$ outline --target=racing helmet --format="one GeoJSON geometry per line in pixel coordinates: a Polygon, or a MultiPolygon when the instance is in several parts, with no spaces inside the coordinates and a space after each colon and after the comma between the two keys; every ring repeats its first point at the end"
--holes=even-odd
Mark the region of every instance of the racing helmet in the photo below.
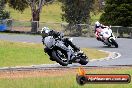
{"type": "Polygon", "coordinates": [[[97,20],[95,23],[96,26],[100,26],[101,25],[97,20]]]}
{"type": "Polygon", "coordinates": [[[43,27],[41,31],[41,36],[43,37],[47,37],[50,31],[51,30],[47,27],[43,27]]]}

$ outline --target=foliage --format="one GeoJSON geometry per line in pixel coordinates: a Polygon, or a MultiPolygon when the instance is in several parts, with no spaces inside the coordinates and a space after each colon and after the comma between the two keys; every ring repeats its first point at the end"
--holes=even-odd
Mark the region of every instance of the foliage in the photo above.
{"type": "Polygon", "coordinates": [[[85,23],[89,23],[90,15],[90,11],[92,4],[93,0],[58,0],[62,2],[62,10],[64,13],[62,15],[62,19],[71,24],[76,24],[85,23]]]}
{"type": "MultiPolygon", "coordinates": [[[[39,0],[7,0],[10,7],[11,7],[16,10],[23,12],[25,9],[29,7],[31,3],[34,3],[36,9],[37,5],[38,7],[39,1],[39,0]]],[[[52,0],[41,0],[42,1],[46,1],[47,2],[52,0]]]]}
{"type": "Polygon", "coordinates": [[[22,12],[26,9],[25,8],[29,7],[28,6],[28,4],[26,0],[8,0],[8,2],[9,6],[15,9],[16,10],[18,10],[22,12]]]}
{"type": "Polygon", "coordinates": [[[98,14],[103,11],[104,6],[103,3],[104,0],[94,0],[93,6],[92,7],[92,11],[95,15],[98,14]]]}
{"type": "Polygon", "coordinates": [[[4,0],[0,0],[0,20],[5,19],[10,17],[10,16],[9,12],[8,12],[4,10],[6,1],[4,0]]]}
{"type": "Polygon", "coordinates": [[[93,0],[60,0],[58,1],[62,2],[62,10],[64,13],[62,15],[62,20],[67,22],[68,23],[70,24],[66,27],[65,31],[66,30],[70,30],[70,32],[76,30],[76,36],[78,36],[82,35],[82,30],[81,25],[77,25],[80,24],[86,23],[89,24],[90,16],[90,10],[92,6],[93,0]]]}
{"type": "Polygon", "coordinates": [[[31,14],[32,19],[31,17],[32,25],[31,33],[32,31],[32,33],[36,33],[37,31],[38,26],[39,28],[38,22],[40,19],[40,14],[42,10],[43,5],[49,2],[54,1],[52,0],[7,0],[9,4],[9,6],[16,10],[23,12],[27,7],[30,7],[31,8],[32,16],[31,14]]]}
{"type": "MultiPolygon", "coordinates": [[[[9,7],[13,7],[12,8],[21,12],[23,12],[26,8],[30,7],[31,9],[32,14],[33,18],[35,18],[34,14],[38,14],[38,17],[40,13],[43,5],[47,2],[52,1],[50,0],[8,0],[9,7]]],[[[34,21],[39,21],[39,19],[38,19],[34,21]]]]}
{"type": "Polygon", "coordinates": [[[108,24],[113,25],[128,26],[132,26],[132,7],[131,3],[132,5],[132,0],[106,0],[106,5],[104,11],[104,12],[101,16],[100,21],[105,24],[107,25],[108,24]]]}

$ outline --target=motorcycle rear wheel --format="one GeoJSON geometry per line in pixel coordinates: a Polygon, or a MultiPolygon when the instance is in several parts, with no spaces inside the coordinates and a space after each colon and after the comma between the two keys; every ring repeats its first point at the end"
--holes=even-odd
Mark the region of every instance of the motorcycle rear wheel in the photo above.
{"type": "Polygon", "coordinates": [[[86,56],[84,55],[85,56],[80,56],[80,61],[78,62],[82,65],[86,65],[88,62],[88,60],[86,56]]]}
{"type": "Polygon", "coordinates": [[[87,60],[81,59],[80,59],[79,63],[82,65],[85,65],[89,62],[87,60]]]}

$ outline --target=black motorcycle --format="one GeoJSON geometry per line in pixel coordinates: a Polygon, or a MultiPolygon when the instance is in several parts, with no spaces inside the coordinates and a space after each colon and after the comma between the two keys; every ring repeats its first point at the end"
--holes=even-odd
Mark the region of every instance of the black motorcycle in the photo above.
{"type": "MultiPolygon", "coordinates": [[[[88,57],[83,53],[78,52],[74,51],[74,49],[66,42],[62,40],[65,39],[59,36],[56,38],[53,37],[55,36],[48,36],[44,38],[43,37],[42,41],[45,46],[44,51],[45,52],[50,56],[50,60],[55,61],[61,65],[63,66],[67,66],[69,64],[76,63],[80,63],[82,65],[86,65],[88,62],[88,57]],[[68,59],[68,57],[67,52],[62,48],[67,47],[68,50],[69,48],[69,50],[72,54],[70,55],[75,55],[75,58],[71,60],[68,59]],[[61,49],[60,47],[58,48],[57,46],[61,46],[61,49]]],[[[71,41],[72,41],[70,38],[68,39],[71,41]]]]}

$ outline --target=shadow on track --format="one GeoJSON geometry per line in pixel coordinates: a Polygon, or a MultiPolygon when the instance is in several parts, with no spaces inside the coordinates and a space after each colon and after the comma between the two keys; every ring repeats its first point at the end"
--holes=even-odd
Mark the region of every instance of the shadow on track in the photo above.
{"type": "Polygon", "coordinates": [[[107,49],[105,48],[112,49],[110,48],[118,49],[120,47],[117,48],[113,46],[109,46],[111,47],[103,45],[101,46],[96,46],[91,48],[102,48],[107,49]]]}

